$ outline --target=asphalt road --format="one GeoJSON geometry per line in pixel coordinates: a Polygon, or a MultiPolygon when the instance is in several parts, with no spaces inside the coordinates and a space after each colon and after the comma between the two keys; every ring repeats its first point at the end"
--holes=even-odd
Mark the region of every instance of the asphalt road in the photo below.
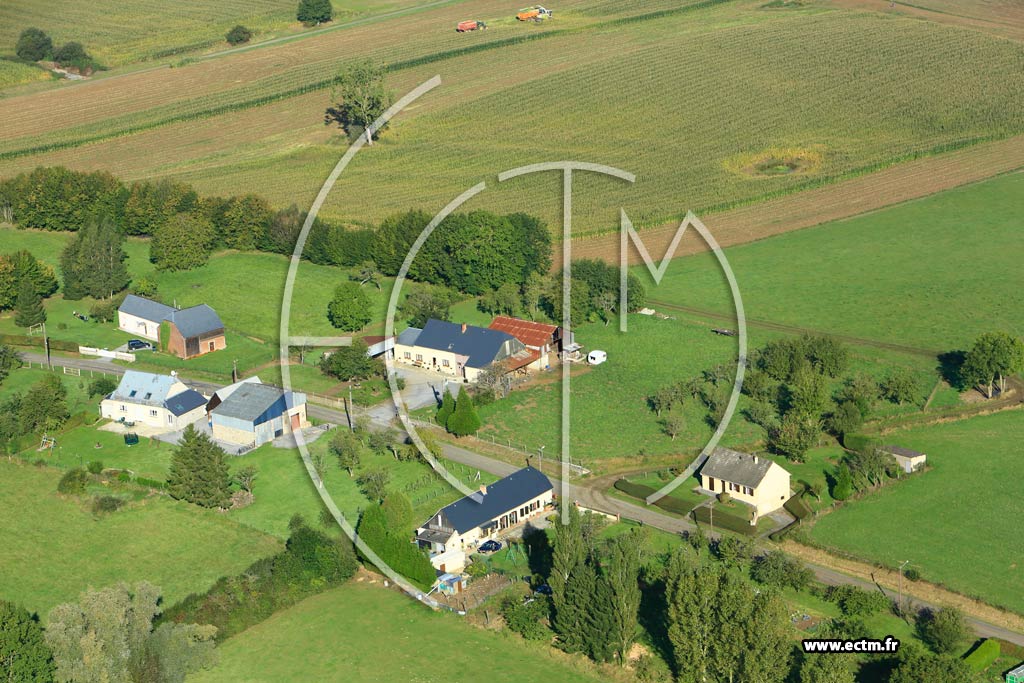
{"type": "MultiPolygon", "coordinates": [[[[609,475],[588,480],[583,484],[568,484],[564,486],[558,478],[550,477],[560,496],[579,502],[582,506],[613,514],[666,532],[679,534],[696,528],[689,520],[663,514],[654,508],[630,503],[610,496],[607,492],[618,475],[609,475]]],[[[502,477],[507,476],[521,467],[450,444],[442,443],[444,455],[449,460],[502,477]]],[[[827,585],[851,585],[870,590],[881,590],[892,598],[897,597],[895,592],[872,583],[827,567],[804,562],[814,573],[818,581],[827,585]]],[[[1024,634],[968,616],[967,620],[978,636],[998,638],[1024,647],[1024,634]]],[[[121,375],[126,368],[103,360],[55,358],[54,364],[121,375]]],[[[307,404],[308,415],[319,420],[340,424],[347,423],[344,412],[313,404],[307,404]]],[[[211,393],[220,387],[215,384],[182,380],[199,390],[211,393]]],[[[913,602],[917,607],[937,607],[905,591],[904,598],[913,602]]],[[[45,363],[45,355],[21,352],[22,359],[36,363],[45,363]]],[[[716,538],[718,534],[710,533],[711,538],[716,538]]]]}

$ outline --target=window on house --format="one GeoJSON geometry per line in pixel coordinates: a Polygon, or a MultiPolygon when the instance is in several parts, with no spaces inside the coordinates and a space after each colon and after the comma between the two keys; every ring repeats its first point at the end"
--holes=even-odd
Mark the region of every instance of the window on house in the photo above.
{"type": "Polygon", "coordinates": [[[144,400],[148,400],[151,398],[152,394],[151,392],[147,392],[144,397],[144,400]]]}
{"type": "Polygon", "coordinates": [[[122,412],[126,412],[126,406],[123,404],[121,404],[120,407],[120,411],[122,412]]]}
{"type": "Polygon", "coordinates": [[[418,362],[422,362],[423,358],[422,354],[416,354],[415,360],[418,362]]]}
{"type": "Polygon", "coordinates": [[[156,417],[158,413],[157,414],[157,410],[153,409],[152,408],[149,412],[150,416],[156,417]]]}
{"type": "Polygon", "coordinates": [[[136,396],[137,392],[136,390],[131,390],[129,394],[130,399],[131,398],[133,398],[136,396]]]}
{"type": "Polygon", "coordinates": [[[405,353],[404,351],[404,358],[409,359],[411,359],[411,352],[406,351],[405,353]]]}
{"type": "Polygon", "coordinates": [[[449,360],[445,359],[442,359],[442,363],[443,367],[449,367],[450,363],[449,364],[449,360]]]}

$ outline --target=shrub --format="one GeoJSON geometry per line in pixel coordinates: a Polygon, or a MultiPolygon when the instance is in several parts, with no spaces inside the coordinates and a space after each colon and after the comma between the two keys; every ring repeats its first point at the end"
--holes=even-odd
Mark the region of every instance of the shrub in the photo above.
{"type": "Polygon", "coordinates": [[[867,617],[886,610],[890,607],[890,599],[878,591],[861,589],[855,586],[845,585],[829,587],[826,598],[835,603],[846,617],[867,617]]]}
{"type": "Polygon", "coordinates": [[[252,31],[244,26],[240,25],[236,25],[226,34],[225,38],[228,43],[232,45],[237,45],[247,43],[252,37],[252,31]]]}
{"type": "Polygon", "coordinates": [[[53,46],[51,38],[43,31],[37,28],[31,27],[22,31],[16,44],[15,52],[19,58],[28,61],[37,61],[45,59],[52,53],[53,46]]]}
{"type": "Polygon", "coordinates": [[[917,616],[915,624],[920,638],[934,651],[939,654],[951,654],[968,635],[968,629],[962,612],[956,608],[945,607],[937,610],[927,609],[922,610],[917,616]]]}
{"type": "Polygon", "coordinates": [[[783,504],[784,509],[791,514],[798,520],[802,520],[812,515],[812,512],[801,496],[797,495],[792,497],[783,504]]]}
{"type": "Polygon", "coordinates": [[[751,578],[760,583],[778,588],[792,587],[796,590],[800,590],[806,587],[813,578],[813,572],[807,568],[798,560],[790,558],[781,551],[775,550],[757,558],[751,567],[751,578]]]}
{"type": "Polygon", "coordinates": [[[166,482],[142,477],[138,477],[134,480],[137,485],[155,489],[163,490],[166,489],[166,482]]]}
{"type": "Polygon", "coordinates": [[[75,495],[84,493],[89,479],[87,472],[80,468],[74,468],[63,475],[58,484],[58,492],[69,495],[75,495]]]}
{"type": "Polygon", "coordinates": [[[93,499],[92,508],[93,515],[98,515],[111,513],[116,511],[125,505],[125,501],[119,497],[106,495],[97,496],[93,499]]]}
{"type": "Polygon", "coordinates": [[[85,68],[91,66],[92,59],[81,43],[73,41],[65,44],[58,48],[54,54],[54,61],[64,66],[74,66],[80,68],[85,68]]]}
{"type": "Polygon", "coordinates": [[[91,474],[96,475],[100,474],[103,470],[103,463],[100,461],[90,461],[86,466],[87,471],[91,474]]]}
{"type": "Polygon", "coordinates": [[[716,508],[713,515],[707,506],[694,508],[692,514],[695,520],[703,524],[708,524],[720,529],[726,529],[738,533],[746,535],[752,535],[756,534],[756,526],[751,525],[747,519],[743,518],[719,508],[716,508]]]}
{"type": "Polygon", "coordinates": [[[550,610],[549,602],[547,596],[538,596],[523,602],[518,595],[507,595],[502,603],[501,613],[509,629],[519,634],[528,640],[533,640],[537,641],[550,640],[552,633],[545,624],[550,610]]]}
{"type": "Polygon", "coordinates": [[[863,434],[844,434],[842,438],[843,446],[848,450],[861,454],[872,452],[879,446],[877,439],[863,434]]]}
{"type": "Polygon", "coordinates": [[[719,503],[726,504],[730,503],[732,499],[730,493],[722,491],[717,495],[717,499],[719,503]]]}
{"type": "Polygon", "coordinates": [[[90,398],[97,396],[106,396],[113,392],[116,388],[117,384],[113,379],[105,377],[99,377],[91,381],[88,386],[88,390],[90,398]]]}
{"type": "Polygon", "coordinates": [[[124,483],[131,482],[131,473],[122,471],[117,476],[117,481],[124,483]]]}
{"type": "Polygon", "coordinates": [[[971,652],[964,658],[964,662],[975,672],[979,672],[983,671],[993,664],[999,657],[1001,653],[1001,648],[998,640],[992,639],[985,639],[971,652]]]}
{"type": "Polygon", "coordinates": [[[917,568],[913,567],[907,567],[904,571],[904,577],[908,580],[913,581],[917,581],[921,579],[921,573],[917,568]]]}

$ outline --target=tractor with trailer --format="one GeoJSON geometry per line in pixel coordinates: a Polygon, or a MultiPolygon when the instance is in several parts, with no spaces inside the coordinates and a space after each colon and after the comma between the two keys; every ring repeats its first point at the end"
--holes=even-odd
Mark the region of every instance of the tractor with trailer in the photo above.
{"type": "Polygon", "coordinates": [[[486,24],[482,21],[468,20],[457,23],[456,31],[460,33],[478,30],[483,30],[487,28],[486,24]]]}
{"type": "Polygon", "coordinates": [[[529,21],[540,22],[552,17],[553,12],[539,5],[522,9],[517,13],[516,18],[519,21],[529,21]]]}

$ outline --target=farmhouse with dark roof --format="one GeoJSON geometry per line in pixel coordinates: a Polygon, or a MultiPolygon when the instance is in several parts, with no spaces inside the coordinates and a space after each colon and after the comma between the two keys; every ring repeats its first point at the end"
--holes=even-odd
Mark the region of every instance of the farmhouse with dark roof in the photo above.
{"type": "Polygon", "coordinates": [[[210,306],[203,304],[184,309],[179,309],[135,295],[128,295],[118,310],[118,327],[123,331],[158,342],[161,349],[183,359],[187,359],[225,348],[226,344],[223,322],[210,306]]]}
{"type": "Polygon", "coordinates": [[[146,425],[156,433],[177,431],[203,417],[207,401],[206,397],[182,383],[177,377],[127,370],[115,390],[101,401],[100,411],[102,417],[121,422],[128,422],[146,425]]]}
{"type": "Polygon", "coordinates": [[[430,551],[432,565],[440,571],[459,571],[465,566],[467,550],[471,552],[482,542],[495,536],[504,530],[542,514],[553,501],[553,488],[549,479],[537,469],[526,467],[473,493],[441,509],[416,530],[416,540],[419,546],[430,551]]]}
{"type": "Polygon", "coordinates": [[[509,360],[513,365],[519,356],[526,357],[531,353],[518,339],[503,331],[430,319],[422,329],[409,328],[397,337],[394,349],[395,361],[436,372],[467,382],[475,382],[481,371],[496,362],[509,360]]]}

